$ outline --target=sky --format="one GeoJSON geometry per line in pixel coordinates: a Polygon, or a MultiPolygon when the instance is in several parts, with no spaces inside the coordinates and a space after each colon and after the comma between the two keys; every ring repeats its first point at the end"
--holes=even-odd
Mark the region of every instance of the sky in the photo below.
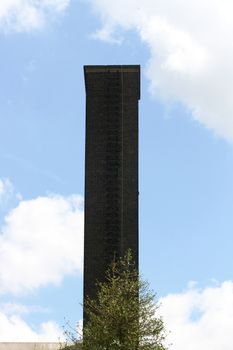
{"type": "Polygon", "coordinates": [[[233,4],[226,0],[65,0],[1,0],[0,5],[0,258],[0,341],[56,341],[62,338],[62,327],[68,320],[74,327],[82,318],[82,290],[85,115],[85,94],[83,65],[114,64],[141,64],[140,139],[140,269],[143,277],[149,281],[161,304],[160,311],[168,332],[168,342],[173,350],[231,350],[233,342],[232,322],[233,318],[232,230],[233,226],[233,94],[233,4]]]}

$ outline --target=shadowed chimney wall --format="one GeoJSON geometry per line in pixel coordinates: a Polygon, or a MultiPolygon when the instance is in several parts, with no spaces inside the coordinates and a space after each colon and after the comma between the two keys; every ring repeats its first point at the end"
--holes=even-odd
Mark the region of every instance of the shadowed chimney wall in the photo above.
{"type": "Polygon", "coordinates": [[[85,170],[85,227],[84,250],[84,300],[87,295],[93,299],[96,295],[96,280],[103,281],[106,269],[115,257],[123,256],[130,247],[138,268],[138,102],[140,98],[140,66],[135,65],[123,66],[84,66],[86,93],[86,137],[85,170]]]}

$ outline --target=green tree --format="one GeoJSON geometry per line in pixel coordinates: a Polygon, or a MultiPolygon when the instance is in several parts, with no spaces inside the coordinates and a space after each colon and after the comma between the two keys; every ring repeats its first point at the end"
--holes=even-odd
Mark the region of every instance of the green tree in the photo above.
{"type": "MultiPolygon", "coordinates": [[[[164,343],[166,335],[163,321],[157,314],[159,306],[152,291],[151,291],[147,282],[141,279],[136,268],[130,251],[128,251],[124,257],[113,262],[107,271],[104,283],[97,282],[97,299],[91,299],[87,298],[85,302],[85,309],[87,320],[84,329],[84,341],[82,345],[83,350],[166,350],[164,343]]],[[[80,342],[77,342],[72,349],[80,349],[80,342]]]]}

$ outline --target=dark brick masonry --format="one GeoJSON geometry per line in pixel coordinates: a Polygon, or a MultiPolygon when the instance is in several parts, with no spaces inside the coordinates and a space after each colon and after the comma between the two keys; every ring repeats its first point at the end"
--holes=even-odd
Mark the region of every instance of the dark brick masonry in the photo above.
{"type": "Polygon", "coordinates": [[[114,257],[123,256],[128,247],[132,249],[136,263],[138,268],[138,101],[140,97],[140,66],[135,65],[123,66],[84,66],[86,91],[86,153],[85,176],[85,229],[84,252],[84,299],[88,294],[92,299],[96,294],[95,280],[103,281],[106,269],[114,257]]]}

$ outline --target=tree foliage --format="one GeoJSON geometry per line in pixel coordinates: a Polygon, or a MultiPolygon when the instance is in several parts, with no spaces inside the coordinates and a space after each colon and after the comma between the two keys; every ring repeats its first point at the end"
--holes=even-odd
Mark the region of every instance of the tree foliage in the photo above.
{"type": "Polygon", "coordinates": [[[157,316],[157,311],[159,306],[155,299],[155,294],[151,291],[147,282],[141,279],[135,267],[131,252],[129,250],[124,257],[113,262],[106,274],[106,278],[104,283],[97,282],[97,298],[93,300],[87,298],[85,302],[85,310],[87,317],[87,321],[84,328],[84,339],[83,346],[84,350],[165,350],[164,342],[165,336],[164,324],[161,318],[157,316]]]}

